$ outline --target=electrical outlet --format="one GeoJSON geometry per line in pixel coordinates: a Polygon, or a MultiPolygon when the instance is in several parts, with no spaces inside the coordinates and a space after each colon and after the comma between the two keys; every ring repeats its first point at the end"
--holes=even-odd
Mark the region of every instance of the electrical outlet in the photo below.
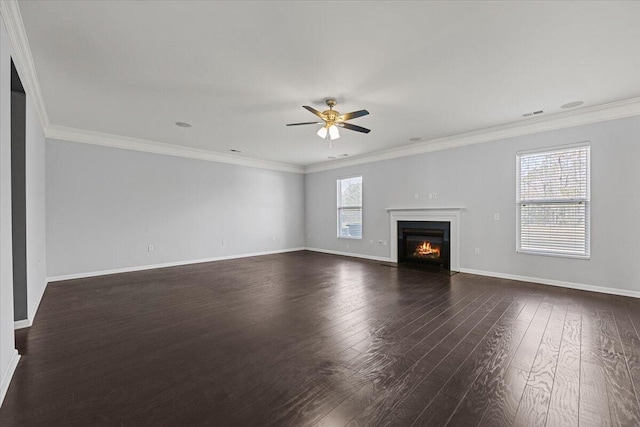
{"type": "Polygon", "coordinates": [[[272,241],[275,242],[276,241],[276,237],[274,236],[272,236],[272,241]]]}
{"type": "Polygon", "coordinates": [[[414,199],[418,200],[419,198],[419,193],[415,193],[414,195],[414,199]]]}
{"type": "Polygon", "coordinates": [[[227,241],[223,239],[222,242],[222,246],[225,246],[227,242],[227,241]]]}
{"type": "Polygon", "coordinates": [[[153,252],[154,250],[154,245],[148,245],[148,252],[153,252]]]}
{"type": "Polygon", "coordinates": [[[346,244],[346,249],[349,249],[350,247],[350,245],[348,244],[346,244]]]}
{"type": "Polygon", "coordinates": [[[494,215],[493,219],[497,221],[498,220],[500,220],[500,213],[494,213],[494,215]]]}
{"type": "Polygon", "coordinates": [[[480,250],[479,248],[475,248],[474,250],[474,254],[476,255],[480,255],[480,250]]]}
{"type": "Polygon", "coordinates": [[[438,193],[429,193],[428,196],[429,199],[437,199],[438,197],[438,193]]]}

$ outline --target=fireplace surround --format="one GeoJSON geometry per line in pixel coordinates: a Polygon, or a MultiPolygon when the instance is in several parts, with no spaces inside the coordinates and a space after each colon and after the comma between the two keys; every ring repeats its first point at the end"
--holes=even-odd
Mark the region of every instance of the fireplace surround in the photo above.
{"type": "Polygon", "coordinates": [[[398,245],[399,240],[398,233],[398,222],[406,221],[411,222],[419,222],[424,221],[449,223],[449,270],[455,272],[460,271],[460,220],[461,212],[465,209],[460,207],[410,207],[408,208],[387,208],[390,218],[390,261],[397,263],[399,250],[398,245]]]}

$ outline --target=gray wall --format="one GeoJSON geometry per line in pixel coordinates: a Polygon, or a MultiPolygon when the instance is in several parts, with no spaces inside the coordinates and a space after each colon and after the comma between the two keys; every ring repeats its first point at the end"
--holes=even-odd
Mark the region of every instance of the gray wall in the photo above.
{"type": "Polygon", "coordinates": [[[45,136],[31,98],[27,93],[26,102],[25,160],[26,243],[27,275],[27,312],[29,321],[33,322],[38,306],[44,293],[47,282],[46,277],[46,211],[45,174],[45,136]]]}
{"type": "Polygon", "coordinates": [[[640,291],[640,229],[637,222],[640,209],[640,191],[636,188],[640,180],[640,116],[497,141],[310,174],[306,175],[306,233],[307,247],[389,258],[389,246],[379,246],[376,241],[389,239],[389,216],[384,208],[411,206],[465,207],[461,221],[461,268],[634,291],[640,291]],[[516,253],[515,155],[517,151],[572,143],[591,141],[591,199],[591,260],[583,260],[520,254],[516,253]],[[363,174],[363,241],[336,239],[336,178],[359,174],[363,174]],[[431,200],[426,196],[434,191],[439,199],[431,200]],[[501,213],[501,220],[494,222],[493,213],[501,213]],[[480,255],[474,255],[474,248],[480,248],[480,255]]]}
{"type": "Polygon", "coordinates": [[[289,173],[69,142],[48,140],[46,149],[47,275],[52,277],[126,268],[297,248],[304,246],[304,177],[300,174],[289,173]],[[154,246],[154,252],[148,252],[148,244],[154,246]]]}

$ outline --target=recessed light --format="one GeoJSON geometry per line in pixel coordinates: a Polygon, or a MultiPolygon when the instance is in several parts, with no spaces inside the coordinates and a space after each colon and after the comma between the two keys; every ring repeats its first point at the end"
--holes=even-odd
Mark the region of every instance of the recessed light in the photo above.
{"type": "Polygon", "coordinates": [[[412,137],[408,139],[410,140],[408,141],[415,142],[419,141],[423,138],[419,137],[412,137]]]}
{"type": "Polygon", "coordinates": [[[192,125],[186,122],[176,122],[175,125],[186,128],[192,127],[192,125]]]}
{"type": "Polygon", "coordinates": [[[338,157],[334,156],[328,156],[327,159],[335,159],[338,157]]]}
{"type": "Polygon", "coordinates": [[[574,101],[565,104],[561,106],[562,109],[566,109],[573,108],[580,106],[585,103],[582,101],[574,101]]]}
{"type": "Polygon", "coordinates": [[[236,153],[241,153],[241,151],[236,149],[231,149],[228,151],[236,153]]]}

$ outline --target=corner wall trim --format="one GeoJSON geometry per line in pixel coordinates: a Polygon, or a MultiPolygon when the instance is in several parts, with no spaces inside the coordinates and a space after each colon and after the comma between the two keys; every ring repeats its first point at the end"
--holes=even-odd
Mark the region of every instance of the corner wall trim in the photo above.
{"type": "Polygon", "coordinates": [[[42,127],[46,128],[50,123],[36,71],[35,66],[18,3],[18,1],[0,1],[0,14],[2,17],[13,49],[12,56],[13,60],[22,82],[28,95],[32,100],[42,127]]]}
{"type": "Polygon", "coordinates": [[[14,328],[15,330],[20,329],[27,328],[32,326],[32,321],[28,318],[26,319],[14,321],[14,328]]]}
{"type": "Polygon", "coordinates": [[[586,291],[595,292],[628,297],[640,298],[640,292],[622,289],[604,287],[592,285],[548,279],[516,275],[480,270],[461,268],[459,272],[470,274],[492,277],[527,282],[560,287],[586,291]]]}
{"type": "Polygon", "coordinates": [[[390,258],[386,257],[382,257],[370,255],[366,255],[355,253],[344,252],[317,248],[305,247],[304,250],[315,252],[344,256],[356,258],[365,259],[384,262],[394,262],[390,258]]]}
{"type": "Polygon", "coordinates": [[[278,250],[258,252],[234,255],[206,258],[201,259],[180,261],[149,265],[128,267],[106,270],[70,274],[55,276],[47,278],[48,283],[76,279],[123,273],[133,272],[163,268],[201,263],[244,258],[292,252],[301,251],[306,248],[301,247],[293,248],[278,250]]]}
{"type": "Polygon", "coordinates": [[[2,379],[0,383],[0,408],[2,404],[7,392],[9,388],[10,383],[13,376],[17,367],[20,357],[18,351],[14,349],[14,352],[8,367],[7,367],[6,371],[2,373],[2,379]]]}

